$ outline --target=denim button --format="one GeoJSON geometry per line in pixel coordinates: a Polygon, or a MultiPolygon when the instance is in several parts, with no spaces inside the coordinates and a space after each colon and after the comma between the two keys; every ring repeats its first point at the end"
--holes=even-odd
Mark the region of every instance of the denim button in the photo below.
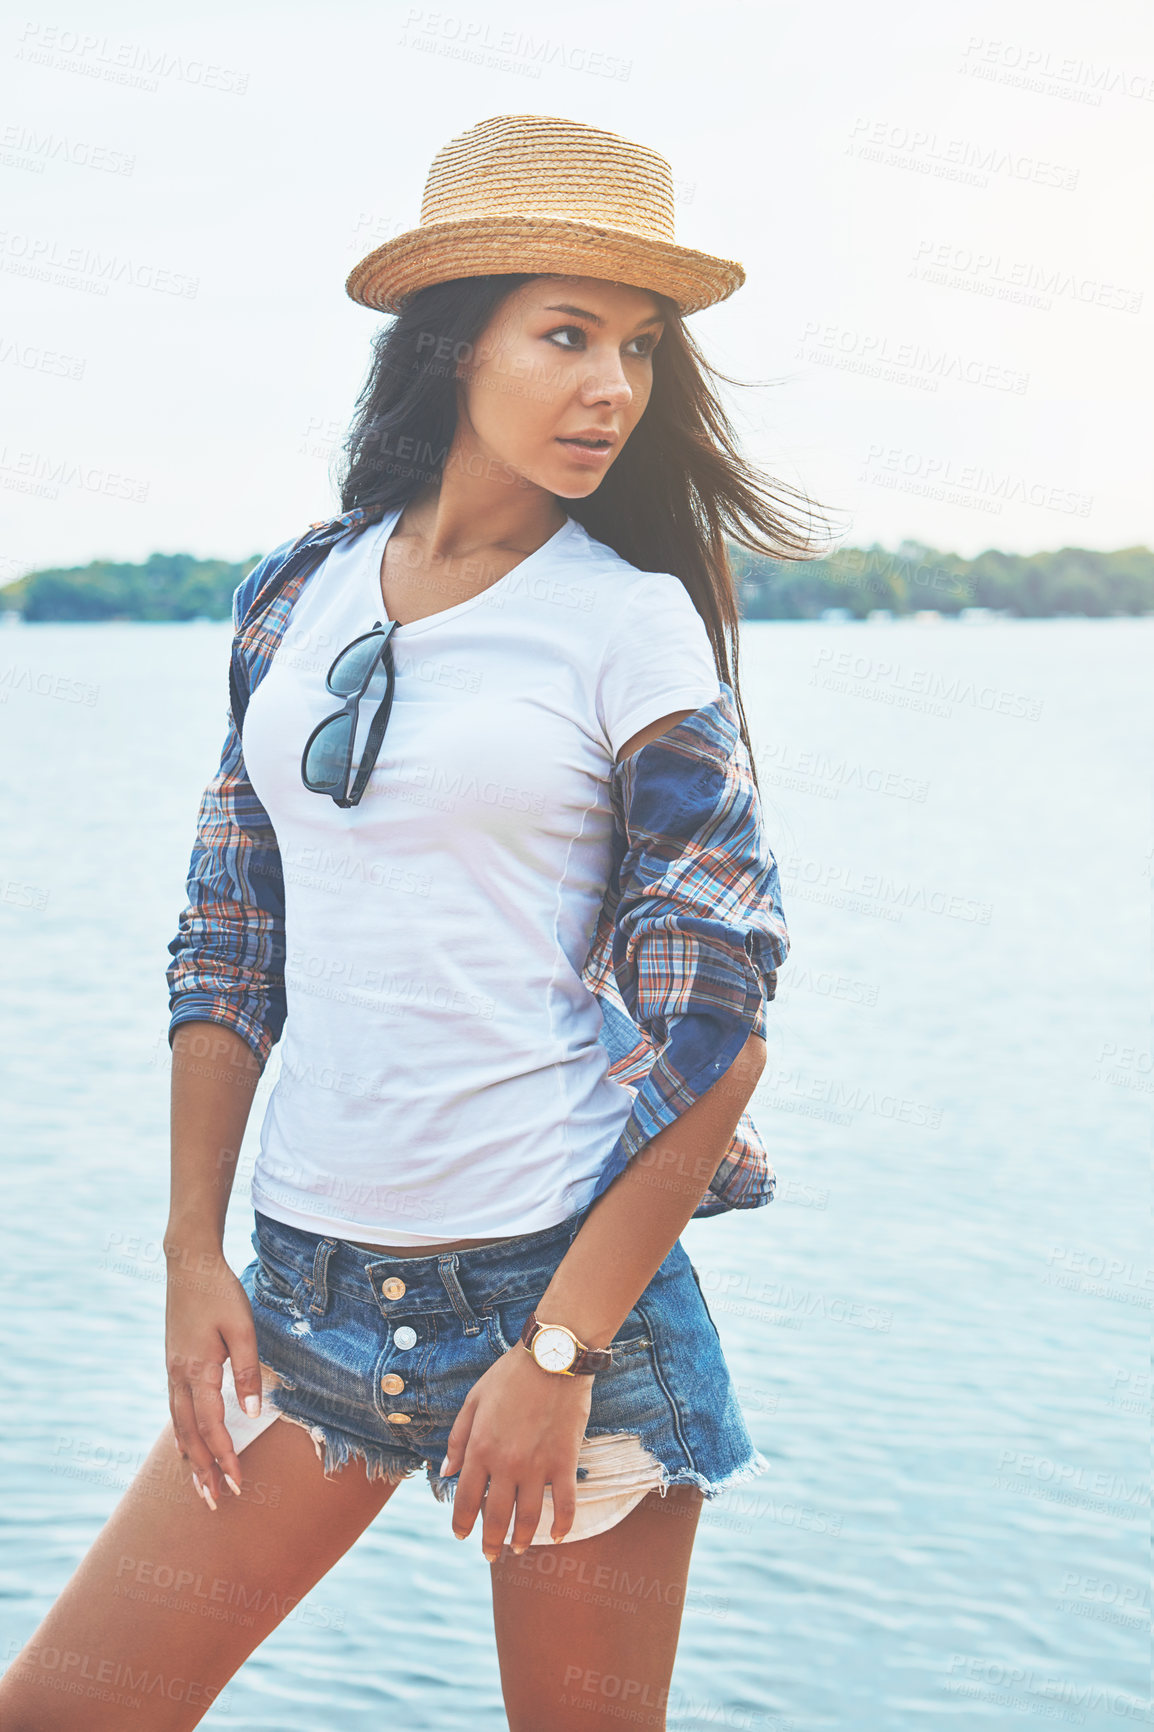
{"type": "Polygon", "coordinates": [[[396,1300],[403,1296],[406,1290],[406,1285],[403,1280],[398,1277],[391,1277],[382,1282],[382,1292],[384,1297],[390,1300],[396,1300]]]}
{"type": "Polygon", "coordinates": [[[393,1412],[386,1416],[389,1423],[399,1425],[404,1425],[411,1422],[411,1416],[403,1413],[393,1412]]]}
{"type": "Polygon", "coordinates": [[[396,1329],[393,1336],[394,1343],[398,1349],[406,1350],[410,1349],[416,1344],[417,1336],[416,1332],[412,1327],[405,1325],[396,1329]]]}
{"type": "Polygon", "coordinates": [[[384,1392],[392,1394],[400,1393],[405,1388],[404,1381],[399,1375],[391,1373],[381,1377],[381,1387],[384,1392]]]}

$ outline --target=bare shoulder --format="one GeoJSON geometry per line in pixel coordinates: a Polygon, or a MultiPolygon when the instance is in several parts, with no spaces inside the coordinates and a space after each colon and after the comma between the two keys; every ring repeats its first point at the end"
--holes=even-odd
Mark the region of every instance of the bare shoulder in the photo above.
{"type": "Polygon", "coordinates": [[[651,722],[634,734],[622,744],[617,755],[617,762],[622,762],[644,746],[693,713],[693,709],[679,709],[651,722]]]}

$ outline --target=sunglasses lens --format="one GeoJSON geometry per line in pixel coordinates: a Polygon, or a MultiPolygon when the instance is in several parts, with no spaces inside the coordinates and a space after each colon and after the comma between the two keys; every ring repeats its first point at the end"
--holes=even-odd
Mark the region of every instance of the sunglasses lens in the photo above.
{"type": "Polygon", "coordinates": [[[314,788],[326,790],[332,787],[343,787],[350,736],[351,716],[341,714],[320,729],[308,748],[304,769],[306,779],[314,788]]]}
{"type": "Polygon", "coordinates": [[[380,635],[374,635],[351,645],[337,658],[329,677],[329,688],[337,695],[346,697],[362,688],[374,663],[379,659],[382,649],[382,639],[380,635]]]}

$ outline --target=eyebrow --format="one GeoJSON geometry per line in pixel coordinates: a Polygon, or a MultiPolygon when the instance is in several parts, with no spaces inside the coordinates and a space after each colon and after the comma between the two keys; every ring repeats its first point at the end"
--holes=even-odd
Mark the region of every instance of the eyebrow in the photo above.
{"type": "MultiPolygon", "coordinates": [[[[542,309],[549,311],[557,311],[581,317],[598,326],[602,326],[606,323],[605,319],[591,311],[569,304],[555,304],[542,309]]],[[[642,329],[649,325],[665,323],[664,316],[659,313],[639,322],[638,329],[642,329]]]]}

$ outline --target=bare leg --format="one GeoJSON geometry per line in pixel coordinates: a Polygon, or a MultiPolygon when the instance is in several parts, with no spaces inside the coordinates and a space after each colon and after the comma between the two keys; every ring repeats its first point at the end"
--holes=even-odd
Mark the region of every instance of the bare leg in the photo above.
{"type": "Polygon", "coordinates": [[[38,1629],[0,1681],[0,1725],[11,1732],[185,1732],[196,1725],[245,1659],[348,1549],[376,1516],[396,1486],[367,1476],[363,1460],[353,1459],[333,1478],[326,1480],[312,1438],[304,1427],[279,1418],[241,1451],[242,1497],[225,1490],[214,1513],[196,1493],[188,1463],[177,1456],[171,1424],[166,1424],[143,1465],[38,1629]],[[204,1615],[205,1607],[224,1611],[226,1616],[204,1615]]]}
{"type": "Polygon", "coordinates": [[[653,1491],[613,1528],[585,1540],[531,1547],[518,1558],[506,1547],[492,1569],[495,1628],[509,1732],[575,1732],[606,1727],[608,1714],[619,1710],[630,1724],[660,1731],[666,1724],[665,1705],[676,1652],[686,1580],[703,1496],[696,1486],[671,1487],[665,1498],[653,1491]]]}

